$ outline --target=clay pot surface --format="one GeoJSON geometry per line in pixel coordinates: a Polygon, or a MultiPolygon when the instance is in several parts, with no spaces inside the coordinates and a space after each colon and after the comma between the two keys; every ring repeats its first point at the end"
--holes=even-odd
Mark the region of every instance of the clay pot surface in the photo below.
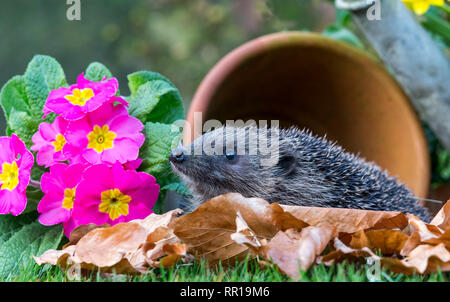
{"type": "MultiPolygon", "coordinates": [[[[320,135],[325,135],[348,150],[376,163],[404,182],[417,196],[426,197],[429,184],[429,155],[424,133],[418,118],[408,99],[396,81],[387,73],[386,68],[366,54],[348,45],[316,34],[296,32],[285,32],[265,36],[248,42],[231,52],[215,65],[201,83],[193,99],[186,120],[193,125],[194,112],[203,112],[203,122],[209,119],[217,119],[223,122],[227,120],[280,120],[280,127],[295,125],[301,128],[305,127],[320,135]]],[[[194,136],[192,128],[192,133],[185,133],[185,143],[191,141],[194,136]]]]}
{"type": "Polygon", "coordinates": [[[442,207],[446,202],[450,200],[450,183],[446,184],[444,184],[439,186],[436,188],[430,190],[429,194],[429,198],[435,200],[443,202],[441,203],[431,202],[427,202],[426,205],[432,215],[435,215],[442,207]]]}

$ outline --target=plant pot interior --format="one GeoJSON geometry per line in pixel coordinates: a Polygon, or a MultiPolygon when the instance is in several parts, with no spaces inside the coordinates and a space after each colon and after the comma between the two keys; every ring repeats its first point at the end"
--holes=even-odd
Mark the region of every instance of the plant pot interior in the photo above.
{"type": "Polygon", "coordinates": [[[281,127],[295,126],[310,129],[314,134],[327,136],[330,140],[335,141],[346,149],[376,163],[408,185],[417,196],[426,197],[429,179],[429,162],[426,144],[420,123],[406,96],[398,85],[382,66],[367,56],[343,44],[316,35],[292,33],[267,36],[248,43],[230,54],[217,64],[204,80],[195,96],[187,120],[192,122],[193,111],[203,111],[203,120],[216,119],[221,121],[242,119],[267,120],[279,120],[281,127]]]}

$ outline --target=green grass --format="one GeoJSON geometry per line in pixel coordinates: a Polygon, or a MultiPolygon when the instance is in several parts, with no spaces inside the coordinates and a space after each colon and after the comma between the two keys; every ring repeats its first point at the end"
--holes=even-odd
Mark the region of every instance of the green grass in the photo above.
{"type": "MultiPolygon", "coordinates": [[[[106,277],[94,271],[89,277],[82,278],[82,281],[107,281],[160,282],[216,282],[220,281],[239,282],[243,281],[254,282],[269,282],[294,281],[278,271],[275,267],[261,268],[256,261],[251,260],[243,262],[231,268],[226,269],[221,266],[213,269],[207,267],[205,262],[186,264],[181,264],[169,269],[155,269],[149,270],[148,274],[137,276],[127,276],[116,275],[112,277],[106,277]]],[[[366,265],[343,263],[328,267],[321,264],[314,266],[306,272],[301,272],[301,281],[318,282],[365,282],[369,281],[365,272],[370,268],[366,265]]],[[[36,281],[45,282],[62,282],[69,281],[61,268],[45,265],[40,267],[35,264],[29,264],[27,268],[22,268],[19,273],[12,272],[8,278],[0,281],[13,281],[32,282],[36,281]]],[[[398,275],[383,269],[380,274],[380,281],[387,282],[441,282],[450,281],[450,273],[438,273],[425,276],[421,276],[417,275],[409,276],[398,275]]]]}

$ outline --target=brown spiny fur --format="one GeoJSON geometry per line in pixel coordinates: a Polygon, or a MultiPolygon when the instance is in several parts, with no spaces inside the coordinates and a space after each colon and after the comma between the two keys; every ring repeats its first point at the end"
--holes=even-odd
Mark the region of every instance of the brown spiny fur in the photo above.
{"type": "MultiPolygon", "coordinates": [[[[194,143],[204,144],[206,140],[223,140],[224,149],[231,135],[224,135],[221,129],[208,132],[191,144],[191,151],[180,147],[171,153],[184,153],[184,159],[181,163],[171,159],[174,170],[185,182],[193,194],[193,199],[188,207],[193,208],[215,196],[230,192],[237,192],[246,197],[259,197],[268,201],[283,204],[308,206],[350,208],[373,210],[383,210],[409,212],[427,221],[431,218],[426,209],[417,203],[411,191],[376,165],[343,150],[343,148],[322,138],[296,128],[290,128],[279,132],[279,159],[277,164],[273,166],[261,165],[261,154],[251,155],[237,155],[234,160],[229,160],[223,155],[192,155],[194,143]]],[[[253,127],[239,128],[232,128],[228,127],[233,138],[244,135],[248,152],[248,129],[262,131],[258,128],[253,127]]]]}

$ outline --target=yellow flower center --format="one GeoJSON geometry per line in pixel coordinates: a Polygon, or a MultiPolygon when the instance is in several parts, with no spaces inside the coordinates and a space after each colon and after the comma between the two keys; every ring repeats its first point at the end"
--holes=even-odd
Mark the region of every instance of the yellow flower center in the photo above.
{"type": "Polygon", "coordinates": [[[65,145],[66,141],[63,135],[62,134],[58,134],[56,137],[56,140],[52,142],[53,146],[54,146],[55,152],[61,151],[62,150],[64,145],[65,145]]]}
{"type": "Polygon", "coordinates": [[[104,125],[101,129],[98,125],[94,125],[93,131],[88,134],[88,148],[94,149],[96,152],[101,153],[103,150],[113,148],[113,142],[116,136],[115,132],[109,131],[108,125],[104,125]]]}
{"type": "Polygon", "coordinates": [[[70,188],[66,188],[64,191],[64,198],[62,203],[62,207],[67,209],[69,210],[73,208],[74,199],[75,197],[75,193],[76,189],[75,188],[71,189],[70,188]]]}
{"type": "Polygon", "coordinates": [[[76,88],[71,92],[74,94],[70,95],[66,95],[65,98],[73,104],[75,105],[84,106],[88,100],[92,98],[94,95],[93,90],[89,88],[86,88],[81,90],[77,88],[76,88]]]}
{"type": "Polygon", "coordinates": [[[121,216],[121,215],[126,216],[129,214],[129,207],[128,203],[131,201],[131,197],[122,193],[119,189],[115,189],[111,190],[106,190],[101,193],[101,202],[99,206],[99,211],[103,213],[109,213],[110,220],[114,220],[121,216]]]}
{"type": "Polygon", "coordinates": [[[19,170],[17,165],[15,161],[14,160],[12,164],[7,163],[3,163],[2,168],[2,172],[0,175],[0,180],[2,183],[1,189],[7,189],[11,191],[15,188],[16,188],[19,182],[18,175],[19,177],[19,170]]]}
{"type": "Polygon", "coordinates": [[[402,0],[406,5],[409,8],[413,10],[416,14],[421,15],[425,14],[427,12],[431,5],[438,6],[443,6],[445,2],[444,0],[402,0]]]}

